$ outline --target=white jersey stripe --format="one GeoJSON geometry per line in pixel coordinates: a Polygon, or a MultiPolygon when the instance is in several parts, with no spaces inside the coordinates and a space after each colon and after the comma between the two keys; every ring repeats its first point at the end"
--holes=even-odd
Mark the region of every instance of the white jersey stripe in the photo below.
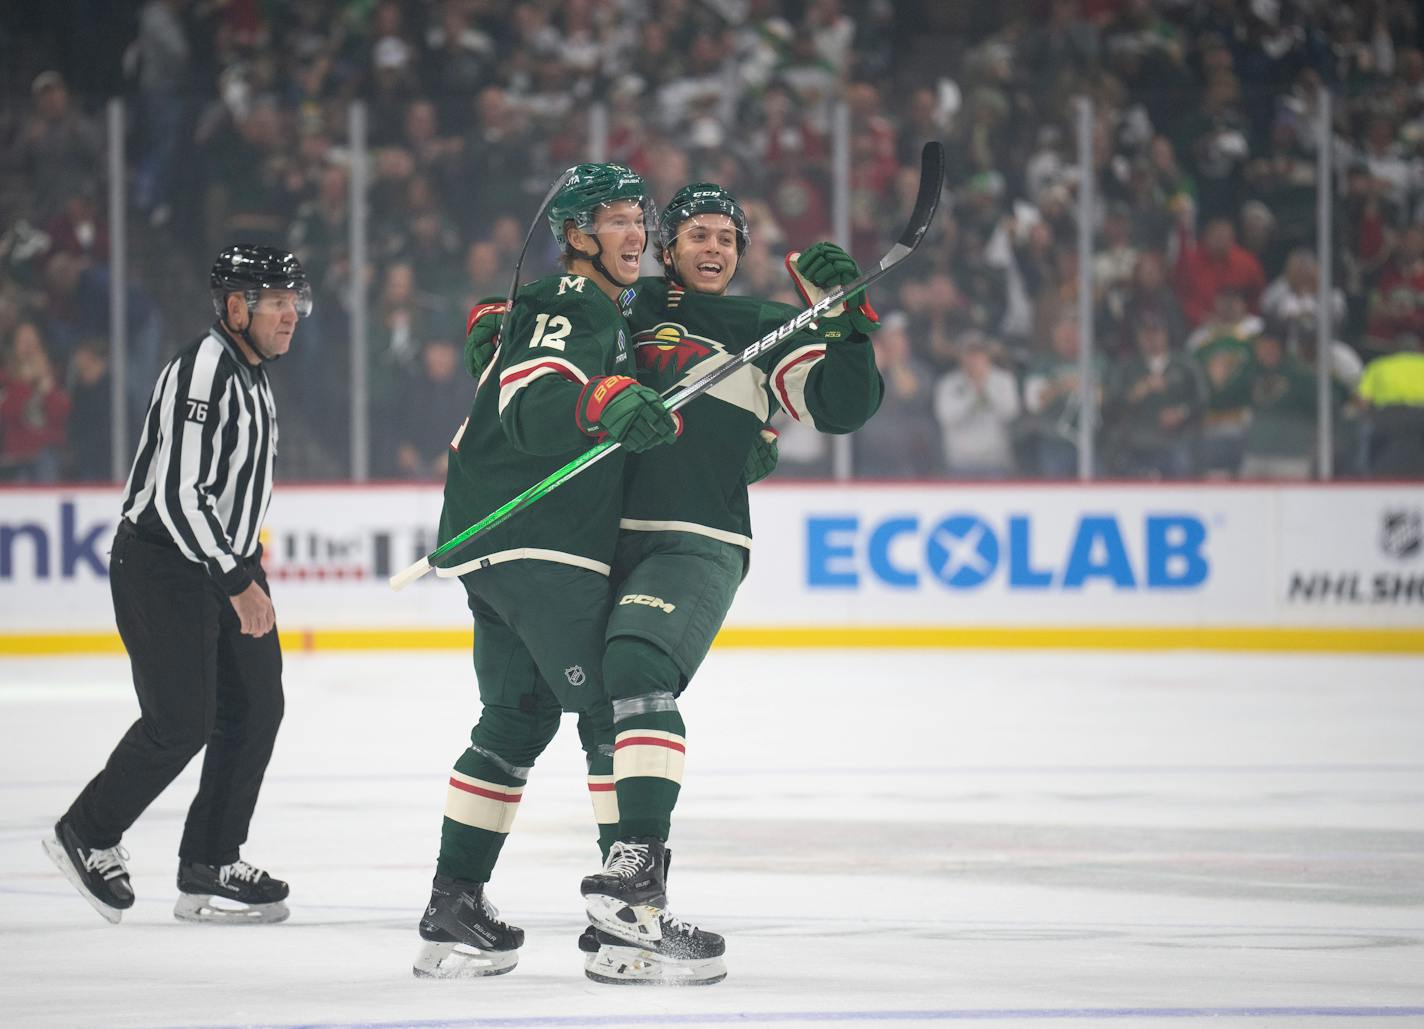
{"type": "Polygon", "coordinates": [[[820,360],[824,358],[825,350],[824,344],[799,347],[789,352],[772,370],[771,380],[776,399],[794,420],[803,421],[806,414],[805,391],[810,372],[820,360]]]}
{"type": "Polygon", "coordinates": [[[496,564],[525,559],[543,560],[585,568],[605,576],[611,575],[611,566],[576,554],[540,548],[518,548],[492,553],[449,568],[439,568],[435,570],[439,577],[450,578],[496,564]]]}
{"type": "Polygon", "coordinates": [[[638,519],[622,518],[619,524],[620,530],[643,531],[681,531],[700,535],[751,550],[752,537],[687,521],[638,519]]]}
{"type": "Polygon", "coordinates": [[[564,359],[550,356],[542,356],[537,359],[512,366],[500,375],[500,389],[498,410],[502,414],[508,404],[518,392],[545,375],[556,374],[581,386],[587,384],[588,378],[576,365],[564,359]]]}
{"type": "MultiPolygon", "coordinates": [[[[765,389],[768,379],[767,375],[754,364],[746,364],[709,389],[707,394],[751,413],[764,422],[770,417],[771,411],[765,389]]],[[[736,358],[729,353],[717,353],[691,367],[668,392],[673,392],[684,388],[736,358]]],[[[657,345],[654,343],[643,343],[639,346],[657,345]]]]}
{"type": "Polygon", "coordinates": [[[268,380],[264,376],[259,385],[258,395],[265,412],[262,419],[263,431],[263,449],[261,453],[265,454],[266,473],[258,479],[261,492],[257,502],[250,506],[249,513],[251,517],[245,543],[246,552],[254,552],[259,542],[259,535],[271,500],[275,469],[278,428],[275,413],[275,403],[268,380]]]}
{"type": "Polygon", "coordinates": [[[257,413],[251,393],[238,378],[230,380],[231,407],[236,417],[236,433],[237,441],[223,496],[219,500],[220,507],[237,515],[231,528],[231,537],[235,549],[240,553],[250,552],[249,543],[251,520],[256,513],[253,498],[247,496],[240,511],[235,509],[238,491],[246,484],[249,489],[253,484],[252,467],[265,444],[262,420],[256,417],[257,413]]]}
{"type": "Polygon", "coordinates": [[[128,499],[122,510],[122,515],[127,516],[130,510],[141,511],[148,507],[154,493],[154,478],[152,474],[152,466],[157,447],[159,435],[162,431],[162,399],[166,392],[169,381],[175,374],[174,365],[170,364],[163,369],[156,382],[150,398],[150,407],[146,414],[140,438],[140,448],[125,485],[125,495],[128,499]]]}
{"type": "Polygon", "coordinates": [[[188,542],[186,533],[179,528],[178,520],[182,512],[170,509],[171,497],[165,485],[167,471],[176,459],[177,441],[175,434],[181,432],[184,419],[174,417],[175,410],[180,406],[177,387],[179,377],[176,366],[166,382],[163,394],[159,399],[160,423],[156,459],[149,475],[149,481],[152,485],[154,506],[165,527],[180,550],[189,560],[202,561],[188,542]]]}
{"type": "MultiPolygon", "coordinates": [[[[175,440],[180,478],[177,484],[178,513],[174,514],[175,524],[180,513],[187,525],[189,546],[196,542],[197,552],[189,552],[190,559],[199,560],[199,553],[217,562],[220,571],[227,572],[236,567],[237,559],[232,553],[230,541],[216,532],[214,499],[210,492],[217,459],[215,453],[204,454],[205,443],[210,436],[205,419],[218,413],[205,410],[204,421],[198,422],[188,415],[188,404],[180,404],[175,412],[175,440]]],[[[193,370],[186,396],[189,404],[223,404],[226,397],[213,395],[214,380],[223,346],[210,336],[200,345],[193,363],[193,370]]]]}

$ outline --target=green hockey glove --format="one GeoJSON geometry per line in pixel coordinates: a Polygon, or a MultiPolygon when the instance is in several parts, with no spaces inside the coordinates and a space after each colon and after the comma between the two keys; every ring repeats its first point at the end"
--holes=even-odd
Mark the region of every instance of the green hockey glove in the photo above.
{"type": "MultiPolygon", "coordinates": [[[[798,254],[794,252],[787,255],[786,265],[798,290],[809,307],[834,288],[848,284],[860,276],[860,271],[854,260],[841,247],[829,242],[819,242],[798,254]]],[[[853,334],[867,336],[880,327],[878,317],[869,302],[866,290],[862,289],[847,296],[844,308],[830,317],[848,317],[853,334]]]]}
{"type": "Polygon", "coordinates": [[[475,379],[479,380],[485,369],[493,360],[497,351],[503,316],[507,313],[508,306],[504,298],[488,298],[477,303],[469,312],[466,329],[467,335],[464,350],[465,367],[475,379]]]}
{"type": "Polygon", "coordinates": [[[631,452],[638,453],[657,445],[674,442],[681,431],[681,417],[668,411],[658,393],[627,376],[610,376],[590,381],[581,391],[576,410],[576,423],[582,432],[599,440],[612,439],[631,452]]]}
{"type": "Polygon", "coordinates": [[[768,476],[775,469],[779,456],[777,441],[778,437],[777,431],[768,426],[762,428],[755,443],[747,456],[743,471],[744,483],[750,485],[768,476]]]}

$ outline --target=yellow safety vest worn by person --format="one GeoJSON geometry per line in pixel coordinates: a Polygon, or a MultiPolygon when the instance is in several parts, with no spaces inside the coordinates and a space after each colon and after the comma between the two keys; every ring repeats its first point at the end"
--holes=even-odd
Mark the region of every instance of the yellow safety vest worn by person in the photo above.
{"type": "Polygon", "coordinates": [[[1374,407],[1399,406],[1424,406],[1424,354],[1412,352],[1401,352],[1374,359],[1366,366],[1358,386],[1358,394],[1374,407]]]}

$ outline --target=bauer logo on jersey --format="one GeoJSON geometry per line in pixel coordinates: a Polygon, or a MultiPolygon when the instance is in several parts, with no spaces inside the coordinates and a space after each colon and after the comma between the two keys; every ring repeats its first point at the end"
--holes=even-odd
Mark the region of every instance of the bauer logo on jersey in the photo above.
{"type": "Polygon", "coordinates": [[[581,665],[575,665],[564,669],[564,673],[565,677],[572,687],[579,687],[585,684],[587,680],[585,671],[581,665]]]}
{"type": "Polygon", "coordinates": [[[662,323],[651,329],[638,333],[635,339],[637,364],[639,368],[654,370],[660,373],[678,373],[723,349],[721,345],[710,339],[689,334],[684,327],[675,323],[662,323]]]}
{"type": "Polygon", "coordinates": [[[630,594],[622,596],[619,601],[619,605],[635,605],[646,606],[658,609],[667,614],[673,613],[676,609],[676,605],[667,602],[660,598],[641,594],[630,594]]]}

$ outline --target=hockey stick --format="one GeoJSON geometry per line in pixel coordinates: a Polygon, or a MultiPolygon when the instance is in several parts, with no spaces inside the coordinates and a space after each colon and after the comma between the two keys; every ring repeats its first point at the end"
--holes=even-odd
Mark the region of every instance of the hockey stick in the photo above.
{"type": "MultiPolygon", "coordinates": [[[[573,175],[575,169],[571,167],[560,174],[543,198],[530,225],[515,263],[510,285],[506,296],[504,318],[508,318],[514,307],[523,263],[530,243],[540,224],[544,220],[549,206],[553,199],[573,175]]],[[[492,359],[476,381],[476,393],[482,385],[496,363],[492,359]]]]}
{"type": "Polygon", "coordinates": [[[512,312],[518,288],[522,265],[533,236],[545,218],[548,207],[556,195],[567,183],[574,173],[575,167],[570,167],[560,174],[542,200],[527,233],[521,249],[515,263],[512,277],[506,300],[507,308],[505,318],[512,312]]]}
{"type": "MultiPolygon", "coordinates": [[[[943,189],[944,153],[941,143],[929,142],[922,151],[921,177],[914,210],[902,234],[876,267],[843,286],[834,287],[810,307],[756,341],[732,359],[664,399],[667,410],[675,411],[738,371],[762,353],[793,335],[819,316],[845,301],[846,296],[868,287],[908,257],[920,245],[932,221],[943,189]]],[[[548,494],[620,446],[607,440],[592,447],[408,567],[389,578],[391,588],[398,591],[430,571],[437,560],[447,556],[548,494]]]]}

